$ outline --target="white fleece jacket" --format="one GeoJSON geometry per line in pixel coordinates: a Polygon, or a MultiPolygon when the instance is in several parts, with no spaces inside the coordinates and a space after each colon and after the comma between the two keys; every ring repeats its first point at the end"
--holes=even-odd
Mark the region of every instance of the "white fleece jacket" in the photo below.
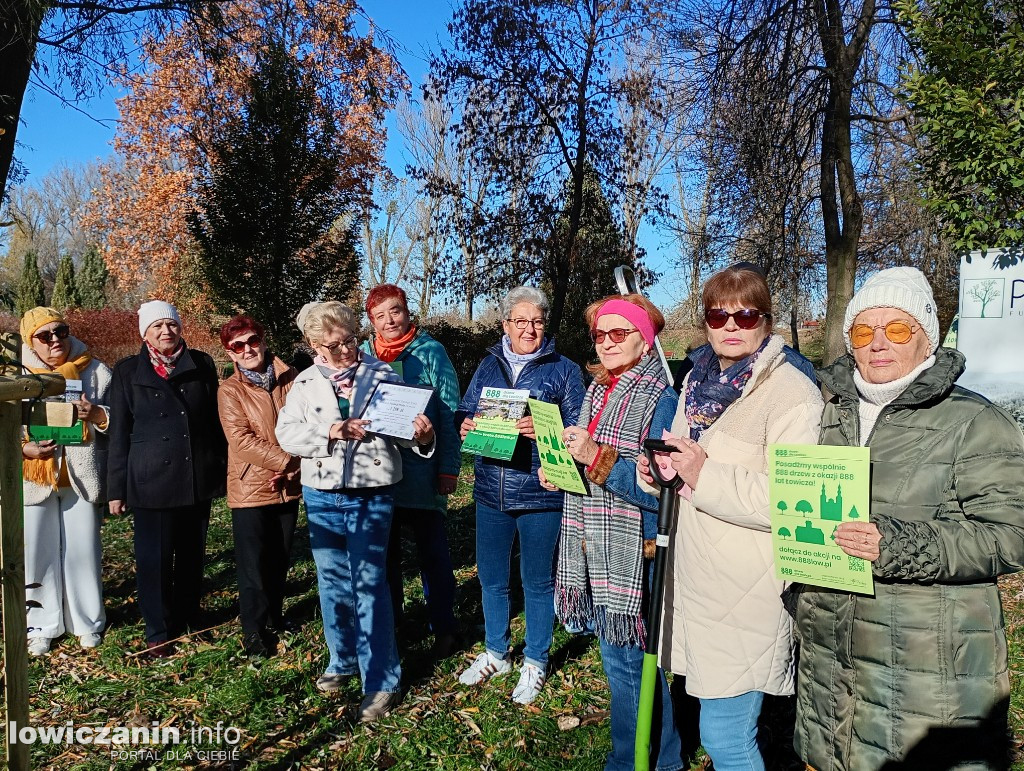
{"type": "MultiPolygon", "coordinates": [[[[100,504],[106,501],[107,447],[106,427],[102,432],[95,424],[90,424],[90,439],[82,445],[71,445],[63,448],[63,462],[67,464],[71,484],[75,492],[90,503],[100,504]]],[[[111,369],[94,357],[90,364],[81,375],[84,393],[87,399],[104,410],[109,421],[109,410],[105,404],[107,392],[111,381],[111,369]]],[[[23,480],[24,505],[39,505],[55,490],[46,486],[23,480]]],[[[22,344],[22,362],[33,368],[44,368],[45,365],[28,345],[22,344]]],[[[88,348],[83,342],[72,336],[69,358],[76,358],[88,348]]]]}

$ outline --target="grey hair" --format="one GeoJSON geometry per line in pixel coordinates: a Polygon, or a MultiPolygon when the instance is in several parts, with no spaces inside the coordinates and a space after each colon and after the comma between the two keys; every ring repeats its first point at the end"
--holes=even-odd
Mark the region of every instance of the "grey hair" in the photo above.
{"type": "Polygon", "coordinates": [[[302,320],[303,324],[302,332],[310,346],[320,341],[327,330],[342,328],[353,334],[359,333],[359,325],[353,310],[339,301],[330,301],[321,303],[310,309],[302,320]]]}
{"type": "Polygon", "coordinates": [[[534,287],[518,286],[509,291],[499,305],[502,320],[508,319],[513,308],[520,303],[529,303],[540,309],[542,316],[546,321],[550,308],[548,298],[542,291],[534,287]]]}

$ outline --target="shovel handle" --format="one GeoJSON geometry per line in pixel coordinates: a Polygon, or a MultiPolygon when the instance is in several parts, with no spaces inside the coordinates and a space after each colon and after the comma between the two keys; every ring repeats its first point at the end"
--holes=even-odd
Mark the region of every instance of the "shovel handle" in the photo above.
{"type": "Polygon", "coordinates": [[[677,449],[663,440],[657,439],[645,439],[643,445],[645,454],[649,462],[652,475],[662,491],[671,490],[675,491],[682,487],[683,483],[682,479],[677,474],[671,479],[664,479],[654,457],[658,453],[669,453],[673,452],[677,449]]]}

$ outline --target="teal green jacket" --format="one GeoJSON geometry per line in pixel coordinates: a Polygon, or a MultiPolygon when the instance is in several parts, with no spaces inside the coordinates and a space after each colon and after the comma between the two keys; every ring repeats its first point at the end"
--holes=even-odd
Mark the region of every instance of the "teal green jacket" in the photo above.
{"type": "MultiPolygon", "coordinates": [[[[403,465],[403,476],[395,491],[395,506],[444,511],[447,507],[447,497],[435,493],[438,474],[458,476],[461,466],[461,440],[455,429],[454,414],[460,399],[458,380],[453,366],[443,346],[421,328],[412,340],[399,355],[392,366],[408,384],[429,386],[435,389],[435,395],[429,403],[426,413],[435,431],[437,445],[433,456],[425,458],[408,448],[400,447],[403,465]]],[[[372,339],[364,342],[361,349],[375,355],[372,339]]]]}
{"type": "MultiPolygon", "coordinates": [[[[1024,436],[1011,416],[979,395],[955,385],[965,363],[958,351],[939,347],[934,363],[881,412],[866,443],[871,453],[871,520],[881,532],[880,557],[873,563],[874,597],[807,586],[797,587],[796,628],[800,646],[795,744],[802,760],[818,771],[875,771],[879,769],[1001,769],[1009,688],[1006,635],[996,577],[1024,567],[1024,436]]],[[[821,445],[859,446],[858,397],[853,378],[853,358],[848,355],[819,373],[822,382],[835,396],[825,407],[821,427],[821,445]]]]}

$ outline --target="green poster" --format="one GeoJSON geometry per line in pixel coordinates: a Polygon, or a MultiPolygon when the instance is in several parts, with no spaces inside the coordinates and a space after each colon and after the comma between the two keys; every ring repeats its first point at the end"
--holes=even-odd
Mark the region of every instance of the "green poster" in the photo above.
{"type": "Polygon", "coordinates": [[[870,562],[850,556],[834,544],[834,533],[839,523],[847,521],[869,522],[870,486],[870,448],[809,445],[770,445],[769,489],[776,577],[784,580],[873,595],[873,582],[870,562]]]}
{"type": "Polygon", "coordinates": [[[474,420],[476,427],[466,435],[462,445],[462,452],[503,460],[511,459],[520,433],[516,427],[517,421],[525,415],[529,390],[521,389],[505,389],[486,387],[482,389],[474,420]]]}
{"type": "Polygon", "coordinates": [[[588,492],[574,460],[565,447],[561,439],[564,427],[558,406],[530,398],[529,402],[530,412],[533,418],[534,430],[537,440],[540,462],[548,481],[565,491],[584,495],[588,492]]]}
{"type": "Polygon", "coordinates": [[[394,372],[404,381],[404,362],[400,360],[396,360],[388,363],[394,372]]]}

